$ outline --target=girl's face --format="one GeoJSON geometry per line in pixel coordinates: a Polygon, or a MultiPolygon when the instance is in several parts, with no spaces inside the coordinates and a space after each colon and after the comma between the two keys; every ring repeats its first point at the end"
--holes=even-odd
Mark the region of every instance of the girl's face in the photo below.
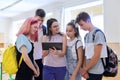
{"type": "Polygon", "coordinates": [[[75,37],[75,30],[72,26],[68,25],[66,28],[66,33],[69,38],[71,38],[75,37]]]}
{"type": "Polygon", "coordinates": [[[38,23],[34,23],[36,24],[32,24],[30,29],[30,33],[32,34],[36,34],[35,33],[38,29],[38,23]]]}
{"type": "Polygon", "coordinates": [[[59,33],[59,26],[58,22],[53,22],[50,29],[52,33],[52,34],[56,34],[59,33]]]}

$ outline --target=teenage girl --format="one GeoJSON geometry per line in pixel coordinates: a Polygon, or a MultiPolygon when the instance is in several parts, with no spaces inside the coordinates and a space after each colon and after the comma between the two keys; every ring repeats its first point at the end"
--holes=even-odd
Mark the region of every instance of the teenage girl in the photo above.
{"type": "Polygon", "coordinates": [[[83,59],[82,61],[83,56],[82,58],[83,54],[83,45],[79,35],[79,33],[78,26],[77,28],[73,19],[72,21],[68,23],[66,29],[66,33],[69,39],[67,41],[67,52],[66,57],[67,65],[67,69],[66,78],[65,76],[66,80],[81,80],[81,78],[80,71],[79,73],[82,63],[83,59]]]}

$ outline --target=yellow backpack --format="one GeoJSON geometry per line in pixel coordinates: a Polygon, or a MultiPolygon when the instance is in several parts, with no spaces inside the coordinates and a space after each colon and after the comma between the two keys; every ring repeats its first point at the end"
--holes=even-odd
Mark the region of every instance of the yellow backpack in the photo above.
{"type": "Polygon", "coordinates": [[[17,60],[16,54],[17,55],[16,47],[14,45],[10,45],[4,52],[3,54],[3,58],[2,62],[3,68],[5,71],[6,72],[9,74],[16,74],[17,70],[18,72],[18,67],[19,67],[22,61],[22,55],[21,57],[18,65],[17,60]]]}

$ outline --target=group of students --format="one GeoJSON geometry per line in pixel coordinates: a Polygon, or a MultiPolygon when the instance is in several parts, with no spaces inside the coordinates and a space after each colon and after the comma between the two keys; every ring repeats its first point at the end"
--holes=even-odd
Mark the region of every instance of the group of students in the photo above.
{"type": "Polygon", "coordinates": [[[102,48],[105,43],[104,34],[100,32],[96,33],[94,41],[92,40],[94,31],[98,28],[93,25],[91,21],[90,17],[88,13],[84,12],[79,13],[76,19],[69,22],[66,26],[66,34],[61,33],[59,27],[60,29],[59,23],[56,18],[51,18],[47,20],[47,27],[43,26],[43,22],[45,17],[45,11],[42,9],[37,9],[36,12],[35,17],[29,18],[24,22],[17,34],[17,35],[16,45],[19,56],[18,54],[18,61],[22,55],[23,59],[18,71],[16,74],[15,80],[32,80],[34,75],[34,80],[82,80],[82,76],[83,77],[87,80],[102,80],[102,74],[104,71],[101,60],[100,60],[102,48]],[[57,50],[54,46],[53,49],[46,50],[42,50],[42,42],[61,42],[63,43],[62,48],[62,50],[57,50]],[[85,54],[83,50],[83,45],[79,32],[79,28],[76,24],[80,25],[80,28],[86,31],[89,31],[85,38],[85,54]],[[90,44],[93,43],[94,49],[92,57],[88,58],[89,57],[86,53],[86,52],[89,53],[87,46],[90,46],[87,44],[90,44]]]}

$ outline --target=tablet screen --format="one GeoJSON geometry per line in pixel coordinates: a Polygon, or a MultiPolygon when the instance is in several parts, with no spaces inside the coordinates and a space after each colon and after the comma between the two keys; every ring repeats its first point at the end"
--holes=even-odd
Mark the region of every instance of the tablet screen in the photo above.
{"type": "Polygon", "coordinates": [[[45,50],[49,50],[49,48],[53,48],[54,47],[58,50],[62,50],[62,42],[42,42],[42,49],[45,50]]]}

